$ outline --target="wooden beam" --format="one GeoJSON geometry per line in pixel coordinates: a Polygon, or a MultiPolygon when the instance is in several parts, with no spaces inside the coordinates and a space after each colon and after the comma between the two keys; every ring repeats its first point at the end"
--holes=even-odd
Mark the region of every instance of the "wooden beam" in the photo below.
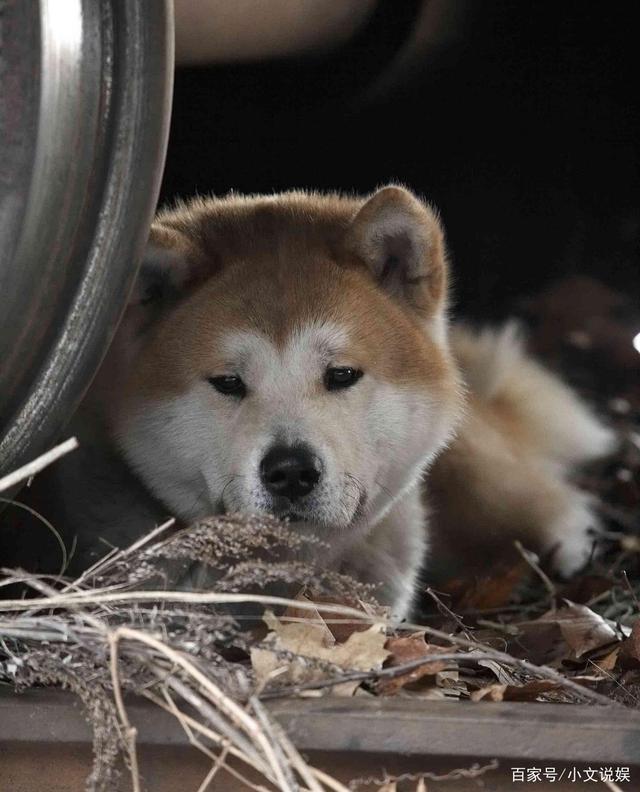
{"type": "MultiPolygon", "coordinates": [[[[325,698],[270,702],[269,709],[290,735],[300,750],[345,753],[370,753],[387,756],[496,758],[517,760],[542,759],[566,762],[635,765],[640,763],[640,712],[589,706],[539,703],[503,703],[429,702],[403,698],[357,698],[325,698]]],[[[53,743],[89,743],[91,732],[76,698],[66,692],[41,690],[18,694],[0,692],[0,742],[53,743]]],[[[128,702],[127,709],[132,722],[138,727],[140,745],[187,745],[187,739],[175,719],[144,701],[128,702]]]]}

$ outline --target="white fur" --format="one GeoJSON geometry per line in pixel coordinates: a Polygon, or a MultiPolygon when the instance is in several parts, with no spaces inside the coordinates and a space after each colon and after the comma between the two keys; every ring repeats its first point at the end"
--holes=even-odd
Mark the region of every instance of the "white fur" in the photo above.
{"type": "Polygon", "coordinates": [[[589,560],[594,550],[594,542],[601,527],[599,519],[595,516],[592,499],[588,496],[572,487],[567,486],[565,508],[558,518],[547,527],[547,547],[553,553],[551,561],[555,569],[564,577],[569,577],[579,571],[589,560]]]}
{"type": "MultiPolygon", "coordinates": [[[[330,549],[321,564],[355,572],[360,579],[382,584],[383,599],[399,618],[409,611],[426,548],[426,519],[420,478],[449,440],[460,410],[454,370],[449,371],[449,396],[431,394],[427,385],[411,387],[380,379],[370,370],[351,388],[329,393],[322,385],[327,366],[354,366],[347,329],[331,321],[312,321],[297,327],[293,321],[281,347],[256,330],[228,331],[220,343],[219,328],[197,319],[204,314],[191,311],[202,292],[197,289],[176,307],[175,324],[162,327],[176,342],[197,338],[197,369],[171,378],[171,396],[151,396],[162,391],[162,360],[148,358],[147,333],[154,337],[145,305],[132,305],[112,347],[117,365],[102,377],[103,396],[118,446],[129,466],[104,498],[118,502],[117,512],[126,513],[129,496],[138,499],[141,488],[150,499],[142,513],[145,520],[162,507],[186,521],[220,512],[276,512],[275,501],[262,483],[259,465],[273,445],[305,443],[321,462],[322,477],[312,492],[292,505],[297,530],[310,530],[329,541],[330,549]],[[231,374],[243,377],[248,393],[242,400],[217,393],[206,378],[231,374]],[[206,372],[206,332],[216,339],[211,361],[224,359],[224,369],[206,372]],[[144,378],[120,389],[132,370],[144,378]]],[[[515,480],[515,491],[530,494],[526,472],[540,470],[555,498],[553,507],[535,527],[550,548],[559,543],[556,555],[561,569],[571,571],[586,558],[588,541],[586,529],[593,520],[588,502],[567,481],[572,466],[605,453],[612,445],[611,435],[567,387],[527,357],[514,327],[497,332],[456,333],[455,351],[474,397],[483,404],[485,417],[492,402],[503,401],[528,433],[520,471],[508,442],[498,443],[503,457],[487,457],[487,448],[468,445],[471,464],[488,472],[476,502],[499,499],[515,480]]],[[[446,295],[431,296],[419,286],[431,267],[446,267],[442,231],[436,215],[404,189],[389,186],[343,214],[351,222],[345,243],[369,268],[387,297],[415,315],[443,352],[447,347],[446,295]]],[[[215,235],[200,227],[207,206],[198,202],[195,213],[185,215],[193,234],[170,229],[171,252],[152,251],[151,258],[177,291],[203,263],[219,254],[208,247],[215,235]],[[182,246],[194,244],[196,256],[182,256],[182,246]]],[[[245,252],[226,252],[230,271],[255,252],[251,244],[245,252]]],[[[253,223],[238,218],[233,236],[244,229],[252,240],[253,223]]],[[[173,366],[183,352],[177,342],[166,365],[173,366]]],[[[300,194],[285,197],[294,207],[308,198],[300,194]]],[[[486,439],[501,434],[487,419],[486,439]]],[[[472,502],[468,491],[455,492],[453,498],[472,502]]],[[[474,432],[485,418],[467,422],[474,432]]],[[[213,228],[218,214],[210,205],[213,228]]],[[[345,233],[341,220],[333,231],[345,233]]],[[[338,316],[329,304],[326,316],[338,316]]],[[[288,232],[284,223],[283,252],[288,232]]],[[[471,531],[478,513],[471,514],[471,531]]],[[[311,207],[320,200],[310,195],[311,207]]],[[[192,360],[185,354],[185,370],[192,360]]]]}
{"type": "Polygon", "coordinates": [[[368,372],[351,388],[330,393],[321,386],[327,366],[350,366],[347,330],[327,322],[313,322],[295,329],[280,349],[264,335],[250,331],[230,332],[220,343],[227,368],[212,375],[233,374],[243,377],[248,393],[242,401],[218,393],[204,380],[185,393],[162,401],[148,402],[127,412],[118,429],[118,440],[128,460],[154,494],[182,519],[202,517],[223,508],[229,512],[270,512],[273,500],[260,480],[260,462],[272,445],[306,443],[322,461],[323,475],[318,485],[295,511],[322,536],[331,539],[331,552],[325,562],[340,567],[349,557],[367,559],[367,580],[385,585],[397,615],[404,615],[411,600],[414,582],[424,551],[424,515],[416,502],[421,474],[449,436],[451,421],[441,405],[426,392],[377,380],[368,372]],[[398,559],[394,564],[389,561],[394,552],[398,559]]]}

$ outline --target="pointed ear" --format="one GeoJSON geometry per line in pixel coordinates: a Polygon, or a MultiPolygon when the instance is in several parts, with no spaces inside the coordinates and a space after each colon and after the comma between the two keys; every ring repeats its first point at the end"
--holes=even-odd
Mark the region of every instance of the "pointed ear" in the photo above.
{"type": "Polygon", "coordinates": [[[154,222],[151,228],[149,238],[134,287],[128,303],[132,306],[159,306],[174,302],[183,293],[200,279],[201,274],[200,257],[194,243],[183,233],[171,227],[154,222]]]}
{"type": "Polygon", "coordinates": [[[382,289],[395,299],[401,301],[428,321],[442,317],[446,306],[447,274],[444,234],[436,213],[405,188],[389,186],[379,190],[369,198],[356,215],[347,233],[347,248],[367,266],[382,289]]]}

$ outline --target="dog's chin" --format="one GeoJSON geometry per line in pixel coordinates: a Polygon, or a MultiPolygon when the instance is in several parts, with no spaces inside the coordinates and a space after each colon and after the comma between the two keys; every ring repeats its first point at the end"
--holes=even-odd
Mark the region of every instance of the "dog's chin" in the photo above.
{"type": "Polygon", "coordinates": [[[239,507],[235,504],[228,504],[219,499],[216,510],[217,514],[267,514],[285,522],[291,524],[313,525],[325,530],[337,530],[341,531],[357,525],[366,517],[366,511],[367,497],[365,492],[361,492],[359,500],[353,512],[336,517],[335,514],[330,516],[320,510],[305,508],[303,504],[298,505],[286,499],[275,501],[267,505],[263,503],[258,505],[250,504],[239,507]]]}
{"type": "Polygon", "coordinates": [[[289,524],[294,525],[312,525],[325,532],[337,531],[342,532],[360,524],[364,516],[364,504],[362,508],[356,508],[352,514],[344,514],[337,517],[334,515],[330,517],[325,514],[312,511],[301,510],[292,508],[282,510],[270,509],[269,513],[289,524]]]}
{"type": "Polygon", "coordinates": [[[267,510],[269,514],[287,523],[313,523],[317,524],[322,522],[313,511],[297,508],[290,503],[285,504],[274,504],[267,510]]]}
{"type": "Polygon", "coordinates": [[[281,505],[275,504],[268,507],[261,505],[257,506],[252,504],[241,506],[233,504],[226,504],[220,499],[216,506],[216,514],[220,515],[231,514],[245,514],[249,515],[266,514],[288,523],[314,523],[318,524],[324,522],[312,513],[314,512],[292,508],[291,504],[285,505],[281,505]]]}

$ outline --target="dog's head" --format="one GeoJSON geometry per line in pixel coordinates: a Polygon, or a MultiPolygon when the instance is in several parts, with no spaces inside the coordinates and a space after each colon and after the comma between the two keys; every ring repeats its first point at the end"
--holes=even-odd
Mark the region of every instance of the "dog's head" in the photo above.
{"type": "Polygon", "coordinates": [[[403,188],[385,187],[367,200],[293,193],[280,196],[199,201],[160,216],[154,227],[136,291],[113,348],[117,369],[106,367],[118,381],[109,402],[117,438],[126,457],[155,495],[184,520],[218,512],[267,512],[335,530],[373,524],[403,491],[412,485],[449,436],[459,409],[458,377],[446,346],[446,265],[442,230],[434,212],[403,188]]]}

